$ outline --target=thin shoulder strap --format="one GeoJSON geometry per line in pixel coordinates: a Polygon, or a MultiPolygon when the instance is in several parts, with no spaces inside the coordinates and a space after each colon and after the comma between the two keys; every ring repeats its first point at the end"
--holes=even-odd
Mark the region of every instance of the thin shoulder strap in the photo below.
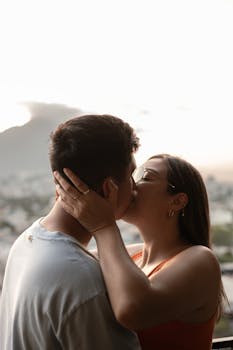
{"type": "MultiPolygon", "coordinates": [[[[166,259],[161,262],[152,269],[147,275],[147,277],[149,277],[153,275],[154,273],[159,271],[166,263],[174,257],[174,256],[171,257],[166,259]]],[[[142,257],[142,251],[140,251],[136,253],[131,256],[131,257],[136,263],[136,259],[137,260],[142,257]]]]}

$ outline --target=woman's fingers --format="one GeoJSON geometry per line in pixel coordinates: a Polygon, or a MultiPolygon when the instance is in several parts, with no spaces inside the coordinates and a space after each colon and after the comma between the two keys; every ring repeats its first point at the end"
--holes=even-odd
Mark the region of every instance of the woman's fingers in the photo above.
{"type": "Polygon", "coordinates": [[[63,200],[67,200],[69,197],[69,201],[71,199],[74,199],[73,196],[70,195],[67,191],[62,188],[60,184],[56,184],[56,191],[61,199],[63,200]]]}
{"type": "Polygon", "coordinates": [[[89,189],[87,185],[80,180],[70,169],[63,169],[66,176],[70,179],[74,186],[62,177],[58,172],[54,172],[54,176],[58,183],[56,187],[56,191],[59,196],[59,200],[64,210],[75,218],[89,232],[97,234],[97,231],[104,227],[111,225],[115,222],[114,210],[117,206],[117,200],[118,186],[113,182],[115,181],[110,182],[109,191],[107,198],[107,200],[94,191],[89,189]]]}
{"type": "Polygon", "coordinates": [[[63,208],[67,213],[77,218],[79,210],[79,203],[77,200],[77,198],[74,198],[68,193],[58,184],[56,186],[56,190],[59,196],[59,201],[60,199],[63,208]]]}
{"type": "Polygon", "coordinates": [[[83,194],[88,194],[90,190],[86,184],[79,178],[69,169],[68,168],[64,168],[63,170],[66,175],[71,181],[78,190],[80,192],[83,194]]]}
{"type": "Polygon", "coordinates": [[[59,195],[58,202],[59,200],[64,210],[69,214],[74,217],[74,208],[73,206],[69,206],[71,205],[67,202],[63,200],[61,195],[59,195]]]}
{"type": "MultiPolygon", "coordinates": [[[[54,173],[54,177],[55,177],[58,183],[64,191],[74,199],[77,199],[78,197],[81,193],[73,186],[64,179],[59,173],[60,172],[55,171],[54,173]]],[[[64,196],[64,193],[60,193],[63,194],[64,196]]],[[[58,190],[57,192],[59,192],[58,190]]]]}
{"type": "Polygon", "coordinates": [[[69,205],[70,207],[73,206],[76,201],[77,198],[75,198],[72,196],[67,192],[58,184],[56,186],[56,191],[59,196],[61,199],[63,201],[69,205]]]}
{"type": "Polygon", "coordinates": [[[55,171],[53,172],[54,176],[62,188],[69,192],[70,191],[72,187],[70,183],[67,182],[64,178],[65,177],[62,177],[58,171],[55,171]]]}

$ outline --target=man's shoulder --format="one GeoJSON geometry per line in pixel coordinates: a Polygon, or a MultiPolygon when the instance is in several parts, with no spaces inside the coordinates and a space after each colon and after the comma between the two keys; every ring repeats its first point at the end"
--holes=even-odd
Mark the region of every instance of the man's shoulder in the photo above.
{"type": "Polygon", "coordinates": [[[59,232],[55,233],[47,233],[39,224],[37,220],[20,235],[12,248],[11,255],[8,260],[8,273],[13,274],[18,278],[23,278],[22,282],[26,284],[30,281],[30,287],[34,292],[42,295],[47,292],[54,293],[58,296],[66,294],[72,298],[73,295],[78,294],[81,302],[98,294],[106,292],[102,274],[99,263],[94,257],[73,239],[59,232]],[[17,276],[17,271],[24,271],[23,276],[17,276]],[[33,285],[37,286],[35,291],[33,285]]]}

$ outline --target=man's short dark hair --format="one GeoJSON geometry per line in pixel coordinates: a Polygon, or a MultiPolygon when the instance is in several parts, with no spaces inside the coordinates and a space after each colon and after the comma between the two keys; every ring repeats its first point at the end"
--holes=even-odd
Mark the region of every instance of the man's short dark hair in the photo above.
{"type": "Polygon", "coordinates": [[[51,134],[50,155],[50,160],[52,171],[57,170],[66,178],[62,168],[69,168],[75,173],[94,190],[99,190],[105,178],[111,176],[119,182],[124,178],[127,166],[131,163],[132,153],[138,149],[139,145],[139,140],[131,126],[120,118],[109,115],[84,115],[73,118],[58,126],[55,131],[51,134]]]}

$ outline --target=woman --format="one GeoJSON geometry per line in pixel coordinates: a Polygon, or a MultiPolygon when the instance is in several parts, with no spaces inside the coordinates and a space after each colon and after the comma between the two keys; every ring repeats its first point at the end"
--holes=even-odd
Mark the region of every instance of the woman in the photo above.
{"type": "MultiPolygon", "coordinates": [[[[70,187],[60,176],[56,177],[63,189],[58,187],[58,192],[62,199],[64,208],[73,215],[92,233],[96,240],[100,262],[114,313],[119,322],[137,332],[143,349],[172,350],[170,349],[203,350],[211,349],[212,337],[215,323],[220,315],[223,292],[220,268],[216,258],[210,247],[210,229],[208,199],[204,183],[200,174],[191,164],[177,157],[163,154],[151,157],[143,166],[136,170],[135,177],[137,188],[135,198],[124,215],[124,220],[135,225],[141,233],[143,243],[133,255],[131,246],[126,250],[117,226],[113,220],[113,216],[110,204],[92,191],[86,195],[79,194],[89,192],[87,186],[78,179],[70,171],[65,172],[77,188],[70,187]]],[[[117,186],[113,186],[111,198],[117,198],[117,186]]]]}

